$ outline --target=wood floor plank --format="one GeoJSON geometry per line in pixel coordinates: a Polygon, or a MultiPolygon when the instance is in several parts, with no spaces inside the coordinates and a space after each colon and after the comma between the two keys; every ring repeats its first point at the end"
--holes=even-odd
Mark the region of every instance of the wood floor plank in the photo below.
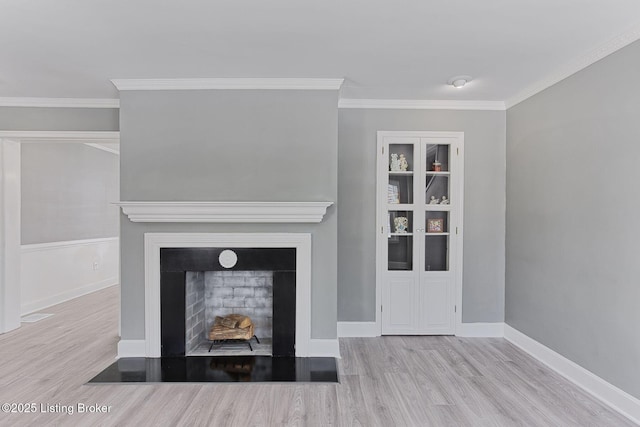
{"type": "Polygon", "coordinates": [[[260,384],[85,384],[90,379],[114,361],[118,339],[119,288],[112,287],[44,310],[53,316],[0,336],[0,402],[71,406],[76,410],[73,414],[50,412],[0,414],[0,426],[240,426],[474,426],[630,426],[634,424],[506,341],[498,338],[412,337],[410,336],[340,339],[339,384],[264,383],[260,384]],[[78,403],[111,406],[110,413],[76,413],[78,403]]]}
{"type": "Polygon", "coordinates": [[[365,407],[368,413],[373,415],[370,418],[372,425],[383,427],[398,425],[412,425],[407,414],[401,410],[401,405],[398,401],[399,396],[391,394],[384,376],[369,377],[365,376],[359,376],[363,397],[365,407]]]}
{"type": "Polygon", "coordinates": [[[339,387],[336,387],[338,412],[339,413],[340,425],[349,426],[369,426],[373,424],[372,420],[366,406],[365,399],[361,386],[360,376],[356,375],[346,375],[341,377],[341,383],[339,387]]]}

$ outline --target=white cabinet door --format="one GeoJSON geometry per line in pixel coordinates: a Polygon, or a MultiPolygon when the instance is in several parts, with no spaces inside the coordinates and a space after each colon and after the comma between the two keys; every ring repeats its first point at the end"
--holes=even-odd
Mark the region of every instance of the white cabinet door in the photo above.
{"type": "Polygon", "coordinates": [[[453,317],[454,305],[452,299],[452,286],[451,280],[447,276],[442,277],[431,277],[421,280],[420,284],[421,296],[420,306],[424,308],[421,311],[421,332],[424,334],[432,334],[436,335],[445,334],[452,334],[454,331],[453,317]]]}
{"type": "Polygon", "coordinates": [[[458,132],[378,132],[378,175],[377,196],[378,224],[377,247],[377,299],[380,311],[377,315],[382,334],[451,334],[455,333],[456,299],[461,290],[462,194],[462,151],[463,135],[458,132]]]}
{"type": "Polygon", "coordinates": [[[384,300],[387,302],[384,305],[388,312],[383,316],[384,328],[387,333],[400,334],[413,334],[418,332],[417,326],[419,323],[419,305],[417,279],[411,274],[403,276],[401,275],[389,280],[385,290],[384,300]]]}

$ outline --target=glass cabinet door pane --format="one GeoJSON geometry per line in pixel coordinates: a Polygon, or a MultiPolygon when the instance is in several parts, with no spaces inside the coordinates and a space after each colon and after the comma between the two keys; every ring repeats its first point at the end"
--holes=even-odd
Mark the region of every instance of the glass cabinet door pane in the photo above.
{"type": "Polygon", "coordinates": [[[448,243],[449,235],[433,235],[429,236],[427,232],[425,239],[425,271],[448,271],[448,243]]]}
{"type": "Polygon", "coordinates": [[[401,236],[393,235],[388,238],[388,270],[413,270],[413,237],[409,235],[407,236],[401,236]]]}
{"type": "Polygon", "coordinates": [[[432,233],[444,233],[449,231],[449,226],[448,222],[449,213],[445,211],[425,211],[425,230],[427,234],[432,233]]]}
{"type": "Polygon", "coordinates": [[[441,172],[449,172],[449,155],[450,145],[442,144],[427,144],[426,161],[426,171],[441,172]]]}
{"type": "Polygon", "coordinates": [[[404,175],[394,174],[393,172],[389,172],[388,189],[388,204],[413,204],[413,175],[404,175]]]}
{"type": "Polygon", "coordinates": [[[449,211],[425,211],[425,271],[448,271],[448,253],[449,215],[449,211]]]}
{"type": "Polygon", "coordinates": [[[389,211],[389,224],[388,226],[391,234],[404,234],[413,232],[413,211],[389,211]]]}
{"type": "Polygon", "coordinates": [[[430,204],[450,204],[449,185],[449,176],[443,175],[434,175],[427,172],[426,176],[425,191],[425,203],[430,204]]]}
{"type": "Polygon", "coordinates": [[[413,156],[414,148],[414,144],[389,144],[389,171],[394,172],[410,172],[414,170],[414,160],[413,156]]]}

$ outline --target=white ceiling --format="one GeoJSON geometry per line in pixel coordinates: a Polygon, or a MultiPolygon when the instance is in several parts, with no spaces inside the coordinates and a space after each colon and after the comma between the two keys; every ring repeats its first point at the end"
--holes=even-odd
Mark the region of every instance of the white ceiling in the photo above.
{"type": "Polygon", "coordinates": [[[625,43],[640,37],[640,0],[234,0],[88,0],[3,0],[0,4],[0,97],[117,98],[118,94],[109,79],[134,78],[278,77],[346,78],[340,95],[344,98],[367,98],[501,101],[511,99],[536,84],[625,34],[625,43]],[[446,85],[447,78],[463,73],[475,79],[461,91],[446,85]]]}

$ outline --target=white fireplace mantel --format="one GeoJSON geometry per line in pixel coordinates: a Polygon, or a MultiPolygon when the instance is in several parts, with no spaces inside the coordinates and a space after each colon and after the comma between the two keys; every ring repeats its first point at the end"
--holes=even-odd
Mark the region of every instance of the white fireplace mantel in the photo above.
{"type": "MultiPolygon", "coordinates": [[[[119,357],[161,357],[161,299],[160,248],[207,247],[241,248],[284,247],[296,249],[296,269],[295,273],[296,287],[296,306],[295,353],[297,357],[326,356],[313,347],[313,341],[327,341],[325,340],[311,340],[311,234],[307,233],[145,233],[144,238],[145,278],[145,341],[134,341],[121,340],[118,349],[119,357]]],[[[339,357],[339,349],[335,340],[335,350],[332,356],[339,357]]]]}
{"type": "Polygon", "coordinates": [[[167,201],[122,201],[117,203],[132,222],[183,222],[216,223],[318,223],[322,221],[327,209],[333,202],[326,201],[318,202],[231,202],[167,201]]]}

